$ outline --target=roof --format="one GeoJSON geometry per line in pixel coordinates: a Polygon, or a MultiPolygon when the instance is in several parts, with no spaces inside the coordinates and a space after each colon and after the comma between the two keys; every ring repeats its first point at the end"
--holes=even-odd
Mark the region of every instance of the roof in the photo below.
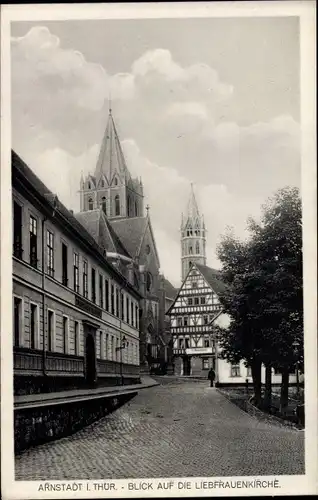
{"type": "Polygon", "coordinates": [[[166,295],[167,298],[174,299],[177,295],[179,290],[173,286],[170,282],[170,281],[165,278],[164,279],[164,287],[166,295]]]}
{"type": "Polygon", "coordinates": [[[192,218],[199,217],[199,211],[193,188],[193,184],[191,184],[191,190],[190,197],[188,203],[188,208],[187,213],[188,217],[192,218]]]}
{"type": "Polygon", "coordinates": [[[113,252],[126,257],[131,258],[130,254],[129,254],[104,214],[102,210],[96,209],[75,214],[77,219],[87,230],[93,237],[98,244],[108,252],[113,252]]]}
{"type": "Polygon", "coordinates": [[[148,222],[148,218],[144,216],[145,217],[134,217],[123,219],[111,220],[110,224],[129,253],[133,258],[137,256],[141,245],[142,241],[148,222]]]}
{"type": "Polygon", "coordinates": [[[91,253],[97,257],[119,281],[124,281],[129,289],[133,291],[139,296],[141,295],[114,266],[108,261],[104,257],[102,248],[98,244],[95,239],[68,209],[63,205],[55,194],[51,191],[46,186],[16,153],[12,149],[11,153],[12,169],[12,183],[16,185],[20,178],[20,186],[29,191],[29,195],[36,196],[45,208],[50,209],[51,214],[55,213],[56,218],[58,218],[63,225],[64,229],[69,231],[88,248],[90,249],[91,253]]]}
{"type": "Polygon", "coordinates": [[[95,177],[100,178],[101,174],[105,176],[110,184],[112,180],[115,172],[129,179],[130,175],[126,163],[116,128],[111,110],[109,112],[108,121],[102,141],[100,151],[97,162],[95,172],[95,177]]]}
{"type": "Polygon", "coordinates": [[[222,282],[221,278],[221,274],[219,270],[216,270],[205,265],[204,265],[196,263],[194,264],[200,272],[216,294],[220,294],[224,292],[225,288],[225,284],[222,282]]]}

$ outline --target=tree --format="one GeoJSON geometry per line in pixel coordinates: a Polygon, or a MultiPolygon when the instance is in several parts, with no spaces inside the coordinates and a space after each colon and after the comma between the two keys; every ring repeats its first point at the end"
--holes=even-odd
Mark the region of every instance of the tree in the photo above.
{"type": "Polygon", "coordinates": [[[298,190],[294,188],[284,188],[276,193],[262,208],[262,215],[259,223],[252,219],[248,220],[249,238],[242,243],[230,233],[225,235],[218,249],[218,254],[223,266],[222,274],[226,285],[226,291],[219,297],[224,309],[231,317],[230,334],[224,332],[221,336],[221,347],[227,359],[243,359],[251,365],[256,403],[260,403],[261,384],[260,379],[261,362],[266,366],[266,380],[265,403],[270,404],[271,384],[271,371],[273,367],[282,371],[281,409],[283,413],[288,403],[288,382],[290,370],[295,366],[296,359],[293,345],[296,340],[299,346],[297,355],[302,364],[303,336],[302,271],[302,249],[301,202],[298,190]]]}

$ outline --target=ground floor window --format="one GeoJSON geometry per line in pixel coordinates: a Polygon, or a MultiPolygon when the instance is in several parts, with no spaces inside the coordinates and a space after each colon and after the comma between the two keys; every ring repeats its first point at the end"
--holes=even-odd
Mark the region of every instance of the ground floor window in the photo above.
{"type": "Polygon", "coordinates": [[[250,366],[248,366],[247,369],[247,377],[252,377],[252,371],[250,366]]]}
{"type": "Polygon", "coordinates": [[[209,369],[209,359],[207,358],[203,358],[202,361],[202,369],[205,370],[209,369]]]}
{"type": "Polygon", "coordinates": [[[232,364],[231,367],[231,377],[240,377],[240,365],[238,364],[232,364]]]}

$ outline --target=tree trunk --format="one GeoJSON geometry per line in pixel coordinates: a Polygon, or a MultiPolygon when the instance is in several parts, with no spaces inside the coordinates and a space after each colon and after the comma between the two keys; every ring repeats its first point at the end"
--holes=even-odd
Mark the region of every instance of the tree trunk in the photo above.
{"type": "Polygon", "coordinates": [[[287,410],[288,404],[288,398],[289,378],[289,370],[285,368],[282,371],[282,382],[281,386],[280,405],[280,411],[283,416],[285,415],[287,410]]]}
{"type": "Polygon", "coordinates": [[[265,386],[264,405],[264,409],[268,411],[269,410],[271,406],[272,396],[272,369],[270,365],[266,365],[265,378],[265,386]]]}
{"type": "Polygon", "coordinates": [[[260,405],[261,407],[261,363],[259,360],[255,360],[251,363],[252,379],[253,377],[254,398],[255,406],[259,407],[260,405]]]}

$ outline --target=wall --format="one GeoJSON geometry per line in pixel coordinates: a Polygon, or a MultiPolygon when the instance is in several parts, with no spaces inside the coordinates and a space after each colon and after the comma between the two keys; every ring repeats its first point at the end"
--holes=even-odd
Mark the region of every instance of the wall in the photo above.
{"type": "MultiPolygon", "coordinates": [[[[248,370],[243,361],[239,362],[240,370],[240,376],[231,376],[231,364],[226,361],[227,360],[218,359],[218,370],[217,374],[219,383],[227,385],[245,384],[246,378],[248,378],[250,384],[252,384],[252,377],[249,375],[248,377],[248,370]]],[[[281,384],[281,374],[275,374],[273,369],[272,374],[272,384],[281,384]]],[[[296,384],[296,373],[289,375],[289,384],[296,384]]],[[[262,366],[262,383],[265,384],[265,368],[266,367],[262,366]]]]}
{"type": "Polygon", "coordinates": [[[137,392],[109,398],[91,400],[90,398],[81,402],[39,407],[31,409],[16,409],[14,412],[14,431],[15,453],[17,454],[30,447],[67,436],[98,420],[103,417],[112,412],[136,396],[137,392]]]}

